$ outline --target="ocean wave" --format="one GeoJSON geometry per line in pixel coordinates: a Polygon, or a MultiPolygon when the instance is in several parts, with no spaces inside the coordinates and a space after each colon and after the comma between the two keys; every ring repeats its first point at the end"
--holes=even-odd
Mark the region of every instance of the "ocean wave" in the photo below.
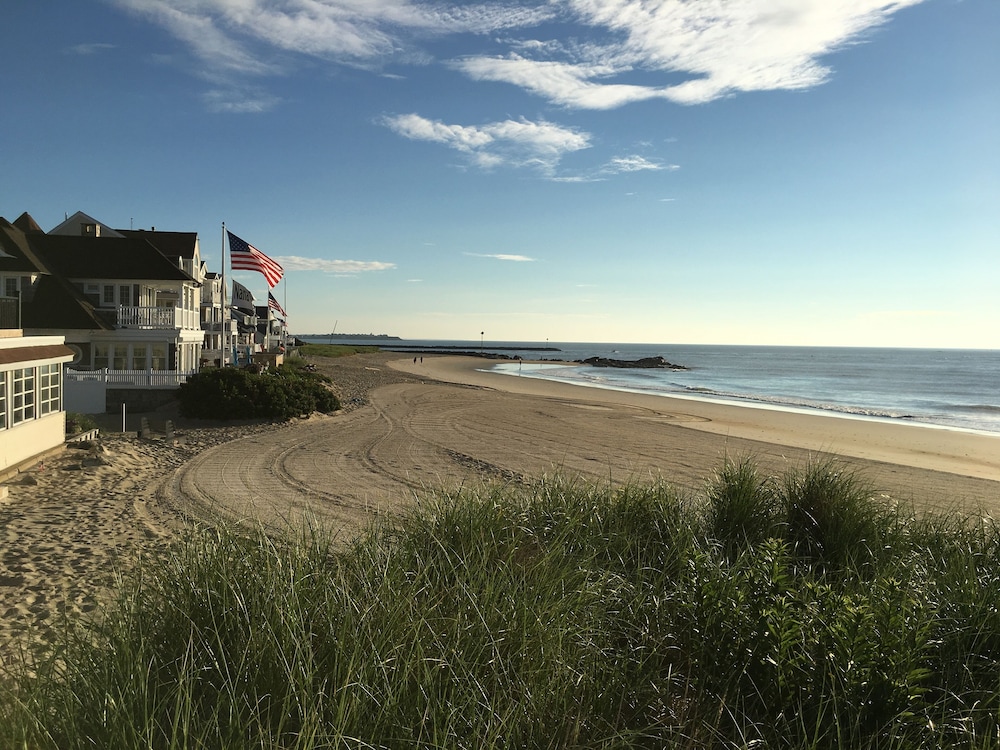
{"type": "Polygon", "coordinates": [[[972,404],[970,405],[965,405],[957,406],[956,408],[966,411],[975,413],[979,412],[989,414],[1000,414],[1000,405],[982,404],[972,404]]]}
{"type": "Polygon", "coordinates": [[[808,399],[722,391],[703,387],[683,387],[686,392],[703,396],[708,396],[727,400],[756,403],[770,406],[827,411],[857,416],[886,419],[918,419],[916,415],[891,410],[816,401],[808,399]]]}
{"type": "MultiPolygon", "coordinates": [[[[961,396],[952,399],[945,388],[933,394],[912,389],[896,393],[862,393],[852,389],[830,389],[826,372],[812,376],[813,393],[808,397],[794,391],[810,386],[809,378],[790,381],[786,376],[770,378],[776,382],[768,385],[791,389],[780,392],[767,392],[744,390],[731,379],[713,384],[685,382],[686,377],[661,371],[599,370],[570,366],[562,367],[553,365],[525,369],[523,375],[593,387],[656,395],[685,397],[767,408],[901,422],[953,429],[969,429],[979,432],[1000,433],[1000,405],[983,401],[983,395],[979,395],[974,404],[962,403],[961,396]],[[876,401],[875,396],[881,396],[884,400],[876,401]]],[[[520,366],[516,372],[508,365],[499,367],[511,374],[520,374],[520,366]]],[[[754,384],[761,385],[760,378],[754,378],[754,384]]]]}

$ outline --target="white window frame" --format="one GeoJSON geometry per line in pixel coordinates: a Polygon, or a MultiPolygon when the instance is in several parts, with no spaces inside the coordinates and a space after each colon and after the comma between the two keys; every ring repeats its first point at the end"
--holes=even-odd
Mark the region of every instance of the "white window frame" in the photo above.
{"type": "Polygon", "coordinates": [[[54,363],[46,365],[41,365],[37,368],[38,398],[38,411],[40,416],[62,411],[62,365],[54,363]]]}
{"type": "Polygon", "coordinates": [[[8,425],[7,400],[7,371],[0,371],[0,430],[6,430],[8,425]]]}
{"type": "Polygon", "coordinates": [[[11,371],[11,427],[36,419],[36,371],[34,367],[15,369],[11,371]]]}

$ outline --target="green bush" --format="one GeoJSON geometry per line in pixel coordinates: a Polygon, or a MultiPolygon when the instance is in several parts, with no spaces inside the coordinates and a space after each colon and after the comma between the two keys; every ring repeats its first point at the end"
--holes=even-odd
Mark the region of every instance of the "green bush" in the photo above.
{"type": "Polygon", "coordinates": [[[97,423],[90,415],[73,412],[66,412],[66,434],[72,434],[82,432],[87,432],[98,427],[97,423]]]}
{"type": "Polygon", "coordinates": [[[335,395],[327,386],[329,378],[300,368],[283,365],[276,370],[269,370],[259,373],[237,368],[207,369],[194,375],[181,385],[179,393],[180,413],[188,418],[225,420],[246,419],[272,419],[283,420],[319,412],[328,413],[341,408],[335,395]]]}

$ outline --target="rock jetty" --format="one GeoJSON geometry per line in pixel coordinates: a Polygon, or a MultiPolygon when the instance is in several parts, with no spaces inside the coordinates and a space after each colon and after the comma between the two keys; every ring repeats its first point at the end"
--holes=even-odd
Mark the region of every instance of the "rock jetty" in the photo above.
{"type": "Polygon", "coordinates": [[[628,368],[661,369],[666,369],[678,371],[688,370],[688,368],[682,365],[671,363],[663,358],[662,356],[646,357],[635,360],[621,360],[603,357],[594,356],[580,361],[581,363],[597,367],[628,368]]]}

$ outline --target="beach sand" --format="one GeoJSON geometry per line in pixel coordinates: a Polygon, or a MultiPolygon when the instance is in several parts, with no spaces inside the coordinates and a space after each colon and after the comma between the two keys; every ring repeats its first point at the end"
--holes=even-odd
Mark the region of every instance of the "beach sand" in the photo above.
{"type": "Polygon", "coordinates": [[[424,356],[423,362],[388,352],[313,361],[333,379],[344,410],[280,425],[218,426],[180,420],[173,414],[151,414],[150,423],[162,432],[144,440],[131,433],[105,432],[97,444],[51,457],[8,481],[9,496],[0,501],[0,643],[0,660],[20,659],[19,645],[48,640],[61,626],[61,613],[74,617],[97,610],[115,573],[138,555],[158,552],[188,524],[226,519],[297,531],[310,523],[350,536],[379,513],[393,513],[436,488],[452,489],[494,480],[514,482],[557,474],[615,483],[664,479],[685,492],[698,493],[726,458],[753,456],[765,471],[780,475],[832,454],[870,480],[880,493],[925,509],[1000,513],[1000,436],[609,391],[479,371],[491,363],[476,357],[424,356]],[[176,440],[168,441],[162,431],[163,419],[176,418],[176,440]]]}

